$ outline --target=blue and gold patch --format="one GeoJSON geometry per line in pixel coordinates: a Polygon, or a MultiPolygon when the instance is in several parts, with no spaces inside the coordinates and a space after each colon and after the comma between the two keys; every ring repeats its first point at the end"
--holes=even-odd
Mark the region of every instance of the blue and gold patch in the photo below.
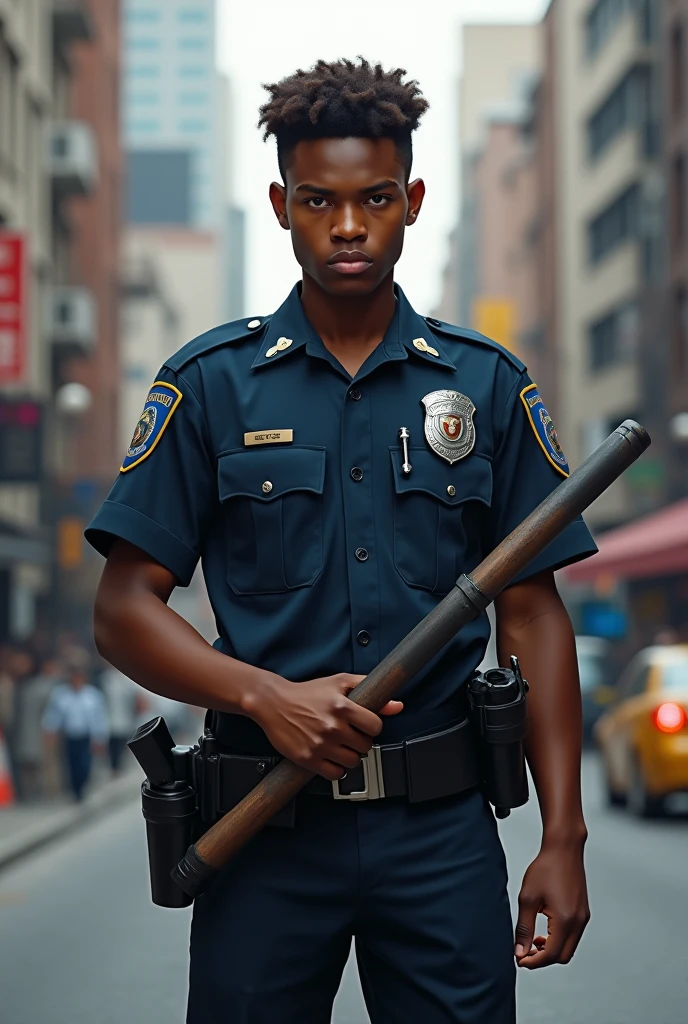
{"type": "Polygon", "coordinates": [[[551,464],[564,476],[568,476],[570,471],[566,457],[560,444],[555,426],[545,407],[536,384],[531,384],[522,391],[520,396],[532,427],[540,445],[551,464]]]}
{"type": "Polygon", "coordinates": [[[182,393],[175,387],[167,382],[157,381],[151,387],[121,467],[121,472],[126,472],[137,465],[150,455],[158,443],[182,397],[182,393]]]}

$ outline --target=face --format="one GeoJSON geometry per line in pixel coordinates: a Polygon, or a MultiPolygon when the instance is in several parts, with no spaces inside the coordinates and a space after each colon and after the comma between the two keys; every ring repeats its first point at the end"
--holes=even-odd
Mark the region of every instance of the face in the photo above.
{"type": "Polygon", "coordinates": [[[406,226],[414,223],[420,211],[424,194],[424,183],[418,178],[409,185],[393,139],[346,138],[302,141],[295,147],[286,170],[286,187],[273,182],[270,189],[270,198],[280,225],[290,231],[295,255],[304,272],[329,295],[370,295],[390,273],[401,255],[406,226]]]}

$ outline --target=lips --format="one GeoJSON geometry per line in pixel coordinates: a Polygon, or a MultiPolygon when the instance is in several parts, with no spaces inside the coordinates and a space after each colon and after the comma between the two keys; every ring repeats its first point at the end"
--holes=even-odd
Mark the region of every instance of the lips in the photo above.
{"type": "Polygon", "coordinates": [[[341,251],[333,255],[328,261],[328,264],[336,273],[352,275],[362,273],[372,265],[373,261],[368,255],[360,251],[355,250],[353,251],[341,251]]]}

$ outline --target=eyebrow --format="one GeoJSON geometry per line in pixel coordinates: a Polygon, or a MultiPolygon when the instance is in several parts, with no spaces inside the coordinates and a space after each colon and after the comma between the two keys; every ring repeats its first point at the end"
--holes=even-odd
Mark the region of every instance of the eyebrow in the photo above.
{"type": "MultiPolygon", "coordinates": [[[[361,194],[368,195],[377,193],[384,189],[391,188],[399,188],[398,183],[391,179],[387,179],[370,186],[359,190],[361,194]]],[[[324,188],[307,183],[305,183],[296,187],[295,191],[308,191],[324,197],[330,196],[335,194],[335,190],[324,188]]]]}

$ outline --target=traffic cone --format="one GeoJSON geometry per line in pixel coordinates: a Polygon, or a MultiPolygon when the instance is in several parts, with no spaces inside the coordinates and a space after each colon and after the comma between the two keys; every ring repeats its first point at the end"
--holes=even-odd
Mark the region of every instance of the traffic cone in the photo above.
{"type": "Polygon", "coordinates": [[[0,808],[10,806],[14,803],[15,796],[10,769],[9,760],[6,744],[1,729],[0,732],[0,808]]]}

